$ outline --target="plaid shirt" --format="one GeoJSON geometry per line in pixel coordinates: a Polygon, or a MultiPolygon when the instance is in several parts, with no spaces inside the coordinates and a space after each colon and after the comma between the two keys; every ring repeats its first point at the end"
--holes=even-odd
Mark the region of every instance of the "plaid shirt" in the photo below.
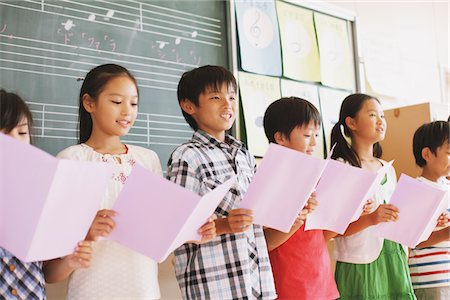
{"type": "Polygon", "coordinates": [[[25,300],[46,299],[45,289],[44,284],[45,284],[44,277],[42,270],[42,262],[25,263],[15,257],[5,249],[0,247],[0,255],[1,259],[0,270],[0,299],[23,299],[25,300]]]}
{"type": "MultiPolygon", "coordinates": [[[[222,235],[205,244],[200,245],[192,244],[184,244],[175,250],[175,266],[176,276],[184,299],[272,299],[276,298],[274,283],[262,226],[255,225],[243,233],[222,235]]],[[[245,193],[252,178],[256,167],[254,159],[240,142],[226,134],[225,142],[221,142],[202,131],[196,131],[190,141],[178,147],[172,154],[169,160],[167,174],[168,179],[198,194],[203,195],[225,181],[231,174],[237,174],[237,182],[226,195],[215,211],[219,218],[227,216],[229,210],[238,208],[241,198],[245,193]]]]}

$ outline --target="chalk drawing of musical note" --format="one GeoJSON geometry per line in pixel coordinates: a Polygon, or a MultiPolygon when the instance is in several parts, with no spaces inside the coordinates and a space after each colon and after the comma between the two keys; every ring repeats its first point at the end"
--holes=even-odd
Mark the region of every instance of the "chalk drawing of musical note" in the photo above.
{"type": "Polygon", "coordinates": [[[175,40],[175,44],[178,45],[181,43],[181,38],[179,37],[178,36],[175,40]]]}
{"type": "Polygon", "coordinates": [[[65,23],[61,23],[61,25],[63,25],[66,31],[72,30],[70,29],[76,26],[71,19],[68,19],[65,23]]]}
{"type": "Polygon", "coordinates": [[[96,17],[95,14],[91,13],[88,17],[89,22],[90,21],[94,21],[96,17]]]}
{"type": "Polygon", "coordinates": [[[193,31],[191,35],[192,38],[196,38],[198,34],[198,32],[197,31],[193,31]]]}
{"type": "Polygon", "coordinates": [[[159,44],[158,45],[159,49],[163,49],[163,48],[170,43],[162,41],[157,41],[155,42],[159,44]]]}

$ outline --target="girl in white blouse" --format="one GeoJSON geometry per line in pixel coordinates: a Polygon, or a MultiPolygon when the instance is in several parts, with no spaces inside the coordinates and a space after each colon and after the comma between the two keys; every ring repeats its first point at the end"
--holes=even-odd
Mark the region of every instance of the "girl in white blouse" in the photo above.
{"type": "MultiPolygon", "coordinates": [[[[160,293],[157,276],[157,263],[151,259],[114,242],[97,238],[108,236],[115,226],[114,218],[115,214],[111,209],[134,164],[138,163],[153,172],[162,175],[162,170],[157,154],[153,151],[145,148],[121,143],[120,138],[128,133],[136,119],[138,107],[138,88],[135,78],[123,67],[113,64],[106,64],[94,68],[85,77],[80,93],[79,118],[79,144],[68,148],[57,154],[61,158],[109,163],[114,165],[114,174],[104,198],[101,207],[96,216],[87,235],[87,239],[93,241],[93,254],[90,268],[73,272],[69,281],[67,299],[95,299],[160,299],[160,293]]],[[[200,233],[207,237],[215,234],[214,221],[205,225],[200,233]]],[[[149,199],[149,201],[156,201],[159,199],[149,199]]]]}

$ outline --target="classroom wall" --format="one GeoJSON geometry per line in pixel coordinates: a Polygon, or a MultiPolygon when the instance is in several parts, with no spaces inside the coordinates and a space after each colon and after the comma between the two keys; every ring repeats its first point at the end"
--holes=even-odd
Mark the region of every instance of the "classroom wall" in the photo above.
{"type": "Polygon", "coordinates": [[[338,8],[355,12],[357,16],[359,25],[359,36],[362,48],[362,54],[366,72],[366,92],[379,97],[385,109],[425,102],[449,103],[450,70],[449,65],[449,9],[450,3],[446,1],[385,1],[381,0],[369,1],[343,1],[329,0],[325,2],[338,8]]]}

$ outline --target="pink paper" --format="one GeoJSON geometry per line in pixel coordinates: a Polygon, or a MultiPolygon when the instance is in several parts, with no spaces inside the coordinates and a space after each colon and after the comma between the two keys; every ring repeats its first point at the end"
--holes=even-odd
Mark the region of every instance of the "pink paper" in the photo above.
{"type": "Polygon", "coordinates": [[[276,229],[284,232],[288,232],[293,224],[298,214],[303,208],[315,187],[320,176],[326,165],[326,161],[322,159],[304,154],[300,152],[272,143],[269,147],[261,162],[253,179],[240,205],[241,208],[252,209],[253,213],[254,223],[276,229]]]}
{"type": "Polygon", "coordinates": [[[307,216],[305,230],[317,229],[328,230],[341,234],[343,234],[350,223],[358,218],[366,201],[371,198],[390,164],[386,165],[377,172],[373,172],[338,161],[334,160],[330,160],[324,170],[316,189],[316,199],[318,202],[318,206],[312,213],[307,216]]]}
{"type": "Polygon", "coordinates": [[[395,222],[380,223],[376,227],[375,231],[378,236],[400,243],[414,249],[420,242],[428,239],[437,224],[437,220],[440,214],[448,208],[448,203],[445,191],[414,179],[404,174],[402,174],[395,190],[391,198],[390,204],[395,206],[400,210],[399,219],[395,222]]]}
{"type": "Polygon", "coordinates": [[[130,175],[113,208],[119,215],[115,217],[116,227],[108,238],[149,257],[156,261],[161,262],[174,250],[185,242],[192,240],[200,240],[200,235],[196,232],[214,212],[216,208],[235,181],[235,175],[212,191],[202,197],[141,167],[136,165],[130,175]]]}
{"type": "Polygon", "coordinates": [[[0,134],[0,189],[0,245],[25,262],[47,260],[64,256],[72,253],[78,242],[84,239],[87,232],[104,196],[107,186],[112,174],[112,168],[107,164],[64,160],[56,158],[35,147],[0,134]]]}

